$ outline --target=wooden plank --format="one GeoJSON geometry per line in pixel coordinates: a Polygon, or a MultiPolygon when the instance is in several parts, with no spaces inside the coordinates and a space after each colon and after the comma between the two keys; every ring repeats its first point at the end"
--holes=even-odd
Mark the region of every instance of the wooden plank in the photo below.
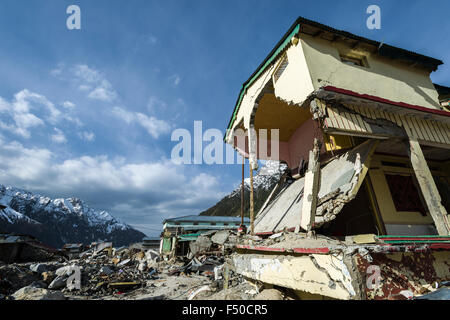
{"type": "Polygon", "coordinates": [[[439,135],[439,139],[443,144],[447,143],[445,138],[444,135],[445,133],[442,131],[440,126],[439,126],[437,121],[432,121],[432,123],[439,135]]]}
{"type": "Polygon", "coordinates": [[[403,124],[401,120],[400,119],[399,115],[395,113],[391,114],[393,115],[395,122],[398,126],[403,127],[403,124]]]}
{"type": "Polygon", "coordinates": [[[364,132],[367,132],[372,133],[372,129],[371,129],[370,125],[367,124],[362,118],[360,114],[357,114],[356,116],[361,128],[362,128],[364,132]]]}
{"type": "Polygon", "coordinates": [[[442,122],[440,123],[446,133],[449,140],[450,142],[450,126],[447,124],[442,122]]]}
{"type": "Polygon", "coordinates": [[[434,138],[434,142],[440,142],[439,136],[431,121],[429,120],[427,120],[428,126],[434,138]]]}
{"type": "Polygon", "coordinates": [[[308,170],[305,176],[305,180],[303,196],[302,208],[300,222],[300,227],[306,231],[310,231],[315,221],[315,217],[317,202],[317,197],[319,189],[320,167],[320,162],[318,161],[320,150],[318,143],[318,139],[314,138],[314,148],[310,151],[309,155],[308,170]]]}
{"type": "Polygon", "coordinates": [[[422,132],[421,128],[420,128],[418,123],[416,119],[413,117],[410,118],[410,119],[413,125],[415,130],[417,133],[419,139],[424,140],[425,140],[425,137],[423,133],[422,132]]]}
{"type": "Polygon", "coordinates": [[[366,131],[367,132],[372,133],[372,130],[370,126],[361,116],[368,117],[366,112],[365,108],[361,106],[355,105],[355,110],[358,114],[357,117],[360,124],[366,131]]]}
{"type": "Polygon", "coordinates": [[[419,143],[414,137],[409,137],[409,145],[407,149],[411,162],[414,171],[424,199],[435,224],[439,235],[443,236],[450,235],[450,228],[446,210],[443,206],[441,197],[437,188],[430,170],[428,166],[419,143]]]}
{"type": "Polygon", "coordinates": [[[414,125],[411,122],[410,118],[408,117],[404,117],[405,122],[406,122],[411,133],[413,137],[417,139],[418,138],[418,134],[417,133],[414,129],[414,125]]]}
{"type": "Polygon", "coordinates": [[[355,131],[357,131],[355,126],[353,122],[353,120],[350,114],[346,112],[341,112],[342,118],[343,116],[344,120],[346,120],[350,130],[355,131]]]}
{"type": "Polygon", "coordinates": [[[443,133],[444,138],[447,144],[450,144],[450,131],[445,128],[444,124],[438,121],[436,123],[440,126],[441,130],[443,133]]]}
{"type": "Polygon", "coordinates": [[[251,235],[254,235],[254,199],[253,180],[253,170],[251,162],[249,166],[250,168],[250,221],[251,235]]]}
{"type": "Polygon", "coordinates": [[[413,136],[413,132],[412,132],[408,123],[405,117],[404,116],[400,118],[402,122],[402,124],[404,128],[406,131],[407,135],[412,137],[413,136]]]}
{"type": "Polygon", "coordinates": [[[337,114],[338,113],[340,121],[341,121],[343,128],[343,129],[348,130],[350,130],[350,126],[347,119],[345,118],[344,113],[344,112],[339,111],[341,110],[336,110],[337,114]]]}
{"type": "Polygon", "coordinates": [[[417,120],[417,121],[421,129],[426,141],[432,141],[429,135],[428,130],[424,124],[424,120],[420,118],[418,119],[417,120]]]}
{"type": "Polygon", "coordinates": [[[332,107],[328,107],[328,112],[330,121],[332,122],[332,126],[335,128],[341,128],[341,126],[337,118],[338,116],[335,112],[334,108],[332,107]]]}
{"type": "Polygon", "coordinates": [[[354,126],[355,127],[355,131],[364,132],[366,131],[360,126],[360,125],[356,116],[357,115],[353,113],[349,113],[349,117],[350,116],[354,126]]]}
{"type": "Polygon", "coordinates": [[[429,137],[432,142],[436,141],[436,138],[433,133],[431,129],[430,128],[429,121],[425,120],[423,120],[423,122],[424,126],[427,131],[429,137]]]}
{"type": "Polygon", "coordinates": [[[353,109],[355,112],[353,115],[356,120],[356,122],[358,125],[362,133],[363,132],[368,132],[367,128],[366,127],[365,122],[362,120],[358,106],[354,105],[353,104],[353,109]]]}

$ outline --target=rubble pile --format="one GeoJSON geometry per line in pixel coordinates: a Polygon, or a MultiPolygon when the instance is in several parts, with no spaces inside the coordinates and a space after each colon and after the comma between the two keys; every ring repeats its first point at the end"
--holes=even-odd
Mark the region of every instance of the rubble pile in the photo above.
{"type": "MultiPolygon", "coordinates": [[[[264,240],[258,237],[239,234],[230,230],[204,232],[189,243],[189,250],[185,256],[169,255],[162,255],[155,250],[146,248],[137,244],[126,247],[114,248],[110,242],[95,244],[78,252],[74,251],[67,252],[63,255],[56,255],[54,261],[17,263],[0,263],[0,300],[118,300],[122,299],[145,300],[163,299],[180,300],[195,300],[199,299],[218,300],[251,300],[261,294],[263,288],[250,282],[234,272],[229,257],[237,243],[254,243],[266,241],[279,241],[278,237],[264,240]]],[[[278,299],[281,295],[272,295],[278,299]]]]}
{"type": "Polygon", "coordinates": [[[113,248],[112,243],[99,243],[82,252],[58,255],[56,260],[46,262],[6,263],[0,262],[0,300],[57,300],[72,299],[76,300],[97,299],[213,299],[232,297],[242,299],[249,299],[257,293],[249,283],[229,270],[225,258],[239,238],[233,231],[222,230],[203,234],[190,243],[190,250],[186,256],[162,256],[155,250],[136,245],[128,247],[113,248]],[[226,268],[227,275],[223,274],[226,268]]]}

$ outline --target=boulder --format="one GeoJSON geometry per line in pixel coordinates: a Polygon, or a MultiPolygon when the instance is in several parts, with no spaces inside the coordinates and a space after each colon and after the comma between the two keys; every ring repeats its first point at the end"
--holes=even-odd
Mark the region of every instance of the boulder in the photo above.
{"type": "Polygon", "coordinates": [[[48,287],[48,289],[57,290],[61,289],[66,287],[67,276],[65,275],[61,276],[58,276],[52,281],[48,287]]]}
{"type": "Polygon", "coordinates": [[[46,289],[33,287],[31,286],[21,288],[12,295],[13,296],[15,300],[65,300],[65,297],[63,293],[59,291],[50,291],[46,289]]]}
{"type": "Polygon", "coordinates": [[[211,237],[211,241],[216,244],[223,245],[227,240],[230,234],[230,231],[226,230],[222,230],[217,232],[211,237]]]}
{"type": "Polygon", "coordinates": [[[283,295],[279,290],[273,289],[265,289],[254,297],[253,300],[284,300],[283,295]]]}

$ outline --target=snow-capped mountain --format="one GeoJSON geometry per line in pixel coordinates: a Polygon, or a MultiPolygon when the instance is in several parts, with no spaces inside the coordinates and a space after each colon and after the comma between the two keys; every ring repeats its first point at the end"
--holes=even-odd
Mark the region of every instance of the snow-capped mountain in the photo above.
{"type": "Polygon", "coordinates": [[[0,211],[0,231],[31,234],[43,242],[54,247],[59,248],[66,243],[83,243],[88,244],[95,241],[112,241],[115,246],[126,245],[130,243],[140,241],[145,235],[104,211],[97,211],[91,208],[79,198],[53,199],[12,187],[0,185],[0,205],[7,207],[0,211]]]}
{"type": "MultiPolygon", "coordinates": [[[[259,208],[263,205],[266,199],[287,168],[287,166],[277,161],[266,161],[259,171],[254,175],[253,180],[255,212],[258,212],[259,208]]],[[[199,215],[222,216],[240,216],[241,200],[241,186],[240,182],[230,194],[226,196],[215,205],[204,211],[199,215]]],[[[250,178],[244,178],[244,203],[245,207],[244,211],[246,216],[249,216],[249,202],[250,182],[250,178]]]]}

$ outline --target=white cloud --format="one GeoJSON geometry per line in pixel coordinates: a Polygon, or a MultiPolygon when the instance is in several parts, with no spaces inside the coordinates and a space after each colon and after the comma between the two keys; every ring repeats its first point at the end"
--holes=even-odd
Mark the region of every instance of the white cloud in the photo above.
{"type": "Polygon", "coordinates": [[[76,105],[73,102],[69,101],[64,101],[61,105],[66,108],[69,109],[75,108],[76,105]]]}
{"type": "Polygon", "coordinates": [[[111,102],[117,99],[118,96],[112,85],[101,72],[84,64],[77,64],[72,67],[67,68],[61,63],[57,68],[51,71],[51,74],[60,79],[72,82],[80,91],[86,92],[89,99],[97,100],[107,102],[111,102]]]}
{"type": "Polygon", "coordinates": [[[3,115],[2,119],[0,122],[0,128],[11,132],[24,138],[30,138],[32,129],[39,126],[44,126],[46,121],[47,122],[54,124],[66,117],[61,111],[56,108],[54,104],[43,95],[32,92],[26,89],[14,94],[14,98],[9,102],[0,97],[0,111],[3,115]]]}
{"type": "Polygon", "coordinates": [[[87,141],[91,142],[95,140],[95,134],[93,132],[89,132],[86,131],[79,133],[80,138],[86,141],[87,141]]]}
{"type": "Polygon", "coordinates": [[[71,70],[79,83],[78,88],[83,91],[89,91],[87,96],[91,99],[98,100],[106,102],[112,102],[117,98],[117,94],[113,88],[110,82],[98,71],[84,64],[78,64],[71,70]]]}
{"type": "Polygon", "coordinates": [[[83,64],[79,64],[74,67],[73,71],[75,75],[75,76],[84,81],[90,83],[96,83],[101,81],[102,77],[98,71],[94,69],[89,68],[87,65],[83,64]]]}
{"type": "Polygon", "coordinates": [[[6,142],[0,139],[0,181],[4,184],[16,186],[52,196],[76,196],[81,198],[101,209],[111,210],[126,215],[140,215],[146,219],[147,223],[154,217],[156,223],[160,223],[163,215],[195,214],[213,204],[225,194],[219,190],[218,178],[204,173],[195,174],[194,170],[184,170],[183,166],[177,166],[169,160],[163,159],[153,162],[129,163],[123,159],[111,159],[105,155],[93,156],[84,156],[59,160],[55,154],[44,148],[28,148],[17,142],[6,142]]]}
{"type": "Polygon", "coordinates": [[[103,80],[100,85],[99,85],[92,91],[88,94],[89,98],[98,100],[106,102],[110,102],[114,101],[117,97],[116,93],[113,89],[111,85],[107,80],[103,80]]]}
{"type": "Polygon", "coordinates": [[[56,128],[54,128],[55,134],[52,135],[51,138],[53,142],[58,143],[66,143],[67,141],[67,140],[64,134],[60,129],[56,128]]]}
{"type": "Polygon", "coordinates": [[[147,105],[147,109],[152,112],[161,111],[161,109],[166,109],[167,107],[167,103],[160,99],[154,96],[153,96],[149,98],[147,105]]]}
{"type": "Polygon", "coordinates": [[[170,124],[163,120],[158,119],[152,116],[148,116],[142,113],[136,112],[131,112],[117,106],[113,108],[112,113],[126,122],[127,124],[136,123],[143,127],[153,138],[157,139],[160,135],[169,133],[171,128],[170,124]]]}
{"type": "Polygon", "coordinates": [[[174,84],[172,85],[178,86],[181,81],[181,77],[177,74],[175,74],[171,76],[170,75],[169,80],[174,84]]]}

